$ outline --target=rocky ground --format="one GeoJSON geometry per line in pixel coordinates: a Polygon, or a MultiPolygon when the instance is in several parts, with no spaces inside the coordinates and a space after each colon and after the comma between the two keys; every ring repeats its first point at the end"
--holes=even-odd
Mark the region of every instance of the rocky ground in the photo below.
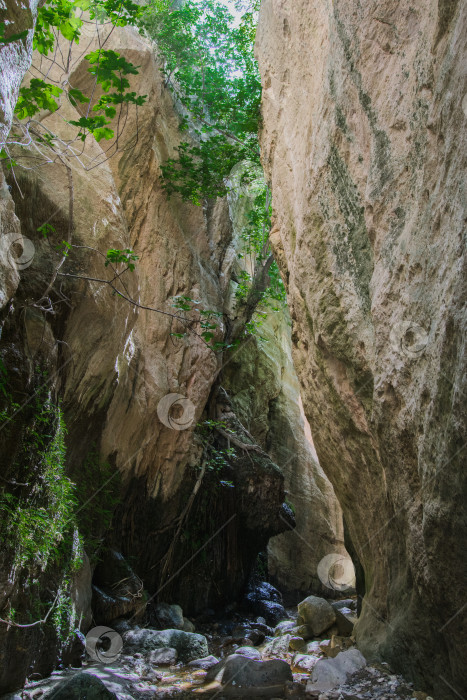
{"type": "Polygon", "coordinates": [[[150,628],[132,627],[124,619],[113,624],[123,641],[123,649],[112,664],[86,660],[82,668],[57,671],[48,679],[31,679],[22,692],[4,696],[4,700],[126,700],[199,697],[220,700],[231,698],[307,698],[311,700],[363,700],[369,698],[381,700],[434,700],[393,673],[387,664],[369,665],[354,645],[352,633],[356,603],[354,599],[331,602],[311,596],[294,609],[284,609],[275,590],[267,584],[262,584],[249,602],[251,607],[263,611],[263,615],[243,614],[233,611],[227,617],[215,619],[211,611],[195,621],[195,626],[184,618],[178,606],[162,606],[158,615],[166,621],[191,630],[175,629],[154,630],[150,628]],[[269,600],[259,597],[267,595],[269,600]]]}

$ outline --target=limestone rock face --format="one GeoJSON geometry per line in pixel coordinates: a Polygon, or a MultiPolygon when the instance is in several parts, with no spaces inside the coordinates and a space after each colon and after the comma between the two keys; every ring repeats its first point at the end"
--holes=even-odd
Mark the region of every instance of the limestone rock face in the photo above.
{"type": "MultiPolygon", "coordinates": [[[[291,355],[291,322],[288,310],[279,306],[279,310],[268,314],[258,327],[258,337],[253,336],[229,360],[224,369],[224,383],[229,392],[236,413],[253,436],[268,452],[284,473],[284,483],[287,494],[287,503],[294,509],[296,528],[284,527],[285,532],[271,538],[268,545],[268,572],[278,586],[295,604],[312,591],[332,596],[334,590],[324,587],[318,575],[318,566],[323,557],[332,553],[347,555],[344,545],[342,512],[332,486],[319,464],[314,447],[308,422],[304,414],[300,393],[300,388],[291,355]]],[[[229,195],[229,201],[234,234],[230,248],[233,261],[237,258],[235,248],[246,220],[249,203],[255,190],[248,186],[238,184],[229,195]]]]}
{"type": "MultiPolygon", "coordinates": [[[[1,191],[0,298],[2,305],[0,353],[19,403],[30,397],[41,378],[33,376],[38,366],[47,371],[53,400],[62,404],[67,432],[67,473],[79,488],[89,488],[90,512],[79,524],[92,531],[94,516],[117,509],[113,525],[107,519],[107,545],[130,558],[141,583],[129,598],[109,596],[96,578],[93,598],[103,619],[129,613],[128,606],[143,608],[142,586],[152,594],[160,588],[171,602],[180,603],[189,615],[191,604],[206,608],[213,590],[225,602],[227,584],[232,587],[231,598],[239,594],[259,549],[285,527],[279,517],[284,497],[283,474],[265,453],[252,461],[245,453],[236,468],[237,489],[215,483],[216,512],[210,495],[208,508],[200,496],[206,497],[205,482],[174,551],[183,561],[172,560],[163,572],[166,585],[160,587],[161,569],[199,475],[202,450],[192,433],[206,406],[221,366],[221,358],[196,334],[180,339],[170,335],[184,330],[174,317],[173,296],[183,294],[197,301],[197,307],[222,314],[229,295],[229,272],[222,265],[233,232],[225,199],[200,208],[166,196],[160,183],[160,167],[183,137],[171,94],[166,90],[151,46],[135,31],[127,28],[114,30],[106,44],[140,67],[130,89],[148,98],[137,114],[129,110],[116,155],[108,160],[104,151],[110,144],[87,140],[78,159],[70,158],[70,172],[59,159],[32,170],[17,169],[18,188],[10,172],[8,181],[15,210],[6,185],[1,191]],[[124,279],[130,304],[97,280],[109,278],[104,253],[111,248],[135,250],[139,258],[135,270],[124,279]],[[49,284],[60,257],[54,247],[68,238],[70,227],[70,191],[73,199],[73,244],[82,246],[62,269],[52,292],[49,284]],[[11,264],[10,231],[32,241],[35,253],[29,265],[20,269],[11,264]],[[176,394],[188,405],[188,419],[181,427],[161,399],[176,394]],[[37,231],[46,221],[56,228],[46,241],[37,231]],[[212,547],[197,558],[193,556],[212,535],[212,547]],[[244,540],[249,543],[248,561],[238,558],[244,540]],[[93,278],[91,282],[62,276],[63,272],[93,278]],[[182,577],[177,574],[188,560],[193,561],[182,577]],[[97,484],[104,464],[108,476],[97,484]],[[205,520],[197,519],[196,507],[204,512],[205,520]],[[215,556],[218,570],[211,565],[215,556]]],[[[54,629],[38,625],[24,631],[3,624],[0,629],[0,693],[19,688],[28,672],[50,673],[61,653],[54,629]]],[[[20,622],[28,604],[20,573],[12,580],[9,561],[0,566],[0,610],[16,609],[20,622]]],[[[0,471],[10,491],[20,479],[13,457],[31,416],[21,410],[15,420],[11,448],[1,450],[0,471]]],[[[79,120],[77,109],[65,100],[57,113],[38,112],[37,122],[66,138],[75,134],[63,119],[79,120]]],[[[81,48],[74,47],[68,78],[73,86],[91,95],[93,83],[81,48]]],[[[44,584],[44,606],[59,583],[62,571],[54,571],[44,584]]],[[[42,57],[42,69],[50,69],[50,77],[64,79],[58,66],[49,66],[42,57]]],[[[88,604],[89,576],[79,596],[88,604]]],[[[86,609],[81,617],[84,634],[91,619],[86,609]]],[[[218,339],[224,337],[221,318],[218,339]]],[[[105,532],[90,532],[101,540],[105,532]]],[[[34,493],[32,478],[27,487],[34,493]]],[[[21,158],[32,154],[24,149],[21,158]]]]}
{"type": "Polygon", "coordinates": [[[263,0],[256,45],[263,85],[262,159],[272,187],[275,215],[272,241],[287,285],[293,326],[294,359],[320,465],[335,488],[354,548],[365,570],[366,594],[356,632],[359,646],[367,656],[382,655],[436,695],[447,698],[465,693],[467,640],[465,621],[466,576],[465,466],[466,448],[466,261],[463,174],[465,170],[467,105],[463,62],[466,34],[466,3],[386,0],[377,4],[352,0],[324,3],[313,0],[263,0]]]}
{"type": "Polygon", "coordinates": [[[30,0],[23,2],[16,0],[6,3],[2,3],[1,14],[1,20],[5,25],[4,35],[6,39],[14,35],[23,34],[21,38],[4,43],[0,43],[0,144],[5,143],[11,124],[20,86],[24,76],[31,62],[33,36],[37,12],[38,0],[30,0]]]}

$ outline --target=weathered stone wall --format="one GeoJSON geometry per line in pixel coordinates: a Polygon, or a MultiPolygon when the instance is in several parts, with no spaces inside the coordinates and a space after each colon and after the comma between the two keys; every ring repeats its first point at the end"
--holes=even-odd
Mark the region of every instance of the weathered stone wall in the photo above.
{"type": "MultiPolygon", "coordinates": [[[[67,466],[80,494],[86,487],[91,501],[77,518],[84,531],[94,525],[83,521],[83,515],[105,511],[117,496],[119,503],[109,532],[90,532],[96,538],[105,539],[128,557],[149,591],[183,604],[189,613],[240,595],[258,550],[265,548],[268,538],[286,528],[280,517],[284,496],[283,475],[266,454],[252,460],[241,454],[236,463],[235,489],[221,488],[217,474],[207,469],[201,492],[178,532],[179,518],[189,504],[202,464],[202,448],[192,434],[206,407],[221,367],[222,354],[213,352],[197,333],[179,339],[170,334],[184,330],[174,317],[173,297],[182,294],[198,301],[197,307],[221,313],[229,308],[231,264],[224,259],[233,234],[226,200],[199,207],[166,197],[160,181],[160,167],[180,141],[179,120],[150,45],[132,29],[114,30],[106,44],[140,67],[131,89],[149,97],[137,114],[130,109],[115,157],[106,160],[105,151],[112,143],[88,140],[77,158],[60,155],[30,170],[34,148],[13,151],[21,166],[7,177],[15,207],[5,184],[2,223],[3,276],[0,354],[12,396],[22,406],[11,422],[11,446],[3,450],[0,467],[2,492],[18,494],[17,448],[32,418],[22,405],[32,405],[38,385],[46,383],[56,402],[61,401],[67,430],[67,466]],[[134,273],[126,273],[121,291],[138,305],[128,303],[98,279],[110,279],[111,271],[104,263],[108,248],[134,249],[139,257],[134,273]],[[183,395],[194,410],[183,429],[168,426],[168,407],[161,421],[160,401],[169,394],[183,395]],[[50,288],[55,267],[62,257],[55,247],[69,239],[71,221],[73,251],[50,288]],[[33,250],[27,265],[18,265],[19,250],[8,234],[20,232],[33,250]],[[45,239],[37,230],[46,222],[56,229],[45,239]],[[166,568],[164,559],[175,537],[175,551],[166,568]],[[212,534],[212,545],[196,555],[212,534]],[[98,476],[105,464],[109,479],[98,476]],[[88,276],[88,282],[65,275],[88,276]],[[195,554],[189,568],[183,566],[195,554]]],[[[51,624],[22,629],[0,625],[0,692],[18,688],[28,672],[51,673],[62,647],[51,624]]],[[[11,571],[9,559],[0,568],[0,610],[7,620],[13,608],[21,623],[40,596],[40,612],[50,601],[50,591],[63,584],[69,594],[70,585],[61,579],[69,562],[62,560],[63,565],[36,572],[39,594],[22,584],[29,580],[27,568],[11,571]]],[[[39,112],[36,122],[66,139],[77,132],[63,120],[78,119],[77,109],[64,99],[57,113],[39,112]]],[[[89,623],[90,565],[86,565],[71,588],[85,632],[89,623]]],[[[80,48],[76,46],[70,61],[69,83],[90,95],[93,81],[80,48]]],[[[42,69],[50,68],[49,78],[63,80],[60,67],[41,57],[42,69]]],[[[27,488],[41,490],[29,473],[27,488]]],[[[1,408],[11,399],[1,393],[1,408]]],[[[223,339],[222,321],[216,339],[223,339]]],[[[30,74],[38,74],[35,61],[30,74]]]]}
{"type": "MultiPolygon", "coordinates": [[[[342,514],[331,484],[319,466],[309,427],[303,412],[298,381],[291,357],[291,320],[286,305],[269,300],[254,317],[258,331],[227,358],[222,374],[223,384],[228,391],[235,411],[244,425],[261,446],[268,452],[284,473],[287,500],[295,515],[295,526],[272,538],[268,545],[268,567],[270,577],[290,601],[297,602],[312,592],[334,595],[332,588],[324,587],[318,575],[318,565],[325,556],[331,554],[348,557],[344,545],[342,514]]],[[[247,270],[250,275],[254,274],[254,257],[249,252],[242,238],[256,194],[265,186],[263,175],[259,168],[255,179],[248,184],[241,181],[246,164],[241,163],[234,168],[229,178],[228,202],[233,228],[233,236],[225,257],[232,267],[230,286],[231,316],[235,315],[235,293],[242,270],[247,270]]]]}
{"type": "Polygon", "coordinates": [[[376,4],[345,0],[326,3],[310,0],[263,0],[256,44],[263,84],[263,162],[272,186],[275,215],[273,243],[287,285],[293,326],[294,360],[320,464],[334,486],[366,578],[366,594],[356,634],[362,651],[370,657],[383,656],[440,697],[456,697],[466,692],[466,562],[465,557],[466,357],[465,348],[466,312],[465,195],[464,184],[467,107],[464,65],[467,10],[465,3],[385,0],[376,4]]]}
{"type": "Polygon", "coordinates": [[[7,40],[17,35],[24,34],[21,38],[0,43],[0,143],[4,144],[9,132],[21,82],[31,62],[33,36],[37,13],[38,0],[31,0],[27,2],[21,2],[17,0],[13,0],[2,4],[0,11],[0,18],[5,27],[4,36],[7,40]]]}

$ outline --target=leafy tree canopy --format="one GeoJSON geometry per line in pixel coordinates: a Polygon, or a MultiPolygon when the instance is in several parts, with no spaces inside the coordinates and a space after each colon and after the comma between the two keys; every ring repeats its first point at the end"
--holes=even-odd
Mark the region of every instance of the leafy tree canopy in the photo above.
{"type": "Polygon", "coordinates": [[[164,62],[163,71],[168,84],[185,110],[186,117],[181,128],[192,130],[199,143],[196,147],[187,142],[182,143],[178,151],[178,157],[168,161],[163,168],[166,189],[169,195],[178,192],[186,199],[199,204],[203,198],[221,196],[226,193],[225,179],[234,165],[244,159],[259,163],[258,133],[260,114],[261,87],[258,69],[253,53],[256,17],[254,3],[242,3],[244,13],[238,23],[226,6],[218,0],[187,0],[176,10],[158,1],[148,6],[143,21],[147,31],[156,43],[158,51],[164,62]]]}

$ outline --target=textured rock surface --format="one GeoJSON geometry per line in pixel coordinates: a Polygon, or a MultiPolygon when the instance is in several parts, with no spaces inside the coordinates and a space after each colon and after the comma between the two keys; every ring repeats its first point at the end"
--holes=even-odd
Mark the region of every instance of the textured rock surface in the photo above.
{"type": "Polygon", "coordinates": [[[148,629],[135,629],[124,634],[123,638],[126,652],[137,653],[142,653],[159,649],[175,649],[180,660],[185,663],[189,662],[195,659],[206,658],[208,655],[208,647],[206,638],[199,634],[187,633],[181,630],[170,629],[161,631],[148,629]]]}
{"type": "Polygon", "coordinates": [[[273,697],[283,689],[286,682],[293,679],[289,665],[284,661],[279,659],[263,662],[247,659],[241,655],[232,654],[207,671],[206,682],[216,681],[221,682],[223,687],[222,694],[242,696],[242,693],[248,693],[250,697],[256,697],[257,693],[264,697],[273,697]]]}
{"type": "Polygon", "coordinates": [[[339,653],[334,659],[324,659],[317,662],[312,671],[311,680],[307,685],[307,692],[316,691],[327,691],[345,682],[348,677],[366,666],[366,661],[362,654],[356,649],[352,649],[347,651],[339,653]]]}
{"type": "Polygon", "coordinates": [[[467,653],[466,614],[466,522],[462,514],[466,498],[466,368],[465,335],[466,267],[463,176],[466,154],[465,76],[462,62],[465,51],[467,6],[463,2],[386,0],[377,4],[338,0],[330,4],[307,0],[263,0],[256,44],[263,84],[263,162],[272,185],[275,214],[273,244],[287,284],[293,324],[294,360],[320,464],[336,490],[352,542],[365,571],[366,593],[356,634],[364,654],[382,655],[420,684],[446,698],[464,693],[467,686],[465,659],[467,653]]]}
{"type": "MultiPolygon", "coordinates": [[[[58,161],[27,172],[17,169],[21,195],[11,175],[9,179],[16,215],[7,188],[2,187],[1,233],[20,232],[35,244],[32,264],[18,273],[9,259],[10,238],[3,236],[0,243],[2,326],[0,350],[19,403],[31,397],[37,385],[30,381],[36,367],[48,372],[53,400],[62,402],[67,430],[67,464],[72,480],[82,485],[88,477],[89,498],[99,491],[91,516],[108,508],[107,493],[120,502],[108,545],[131,557],[132,566],[151,593],[159,589],[162,563],[197,479],[202,449],[193,439],[193,430],[206,406],[221,363],[221,355],[213,353],[199,337],[176,339],[170,333],[182,330],[170,316],[138,309],[114,295],[103,284],[62,278],[59,283],[67,301],[53,291],[54,313],[47,313],[48,299],[42,299],[59,256],[52,247],[68,237],[70,188],[66,168],[58,161]],[[187,396],[193,407],[193,421],[187,430],[179,430],[166,426],[158,414],[159,401],[169,393],[187,396]],[[111,477],[102,490],[96,488],[96,475],[106,463],[111,477]],[[57,230],[45,241],[36,230],[47,221],[57,230]]],[[[168,199],[161,188],[159,167],[182,137],[171,96],[165,88],[152,48],[133,30],[114,30],[106,46],[123,54],[140,68],[131,89],[149,96],[137,117],[130,110],[120,142],[121,151],[108,161],[100,145],[88,139],[79,160],[71,159],[74,243],[104,252],[110,248],[134,248],[139,258],[135,272],[126,279],[128,294],[139,303],[173,314],[173,295],[184,294],[200,302],[199,308],[221,312],[230,301],[229,266],[223,259],[232,235],[227,203],[221,200],[203,208],[168,199]]],[[[206,478],[172,561],[164,573],[164,597],[180,603],[189,615],[190,608],[204,609],[215,595],[221,602],[240,593],[258,551],[265,548],[268,538],[286,528],[279,517],[284,496],[283,475],[266,454],[251,459],[244,454],[235,467],[238,488],[221,488],[214,472],[206,478]],[[174,576],[210,537],[213,543],[179,576],[174,576]]],[[[0,692],[19,687],[27,672],[51,673],[60,652],[54,629],[40,626],[21,630],[0,625],[0,692]]],[[[0,612],[16,609],[19,621],[28,604],[19,573],[12,583],[8,561],[0,570],[0,612]]],[[[140,602],[141,585],[125,600],[119,595],[110,600],[95,590],[101,619],[129,614],[140,602]]],[[[110,273],[99,254],[83,248],[65,270],[99,279],[110,273]]],[[[71,136],[62,118],[78,119],[75,108],[65,99],[58,113],[39,112],[36,119],[54,132],[71,136]]],[[[70,83],[87,94],[92,92],[92,79],[78,47],[71,60],[70,83]]],[[[12,483],[19,475],[14,472],[13,447],[0,454],[0,473],[12,483]]],[[[50,601],[50,591],[59,585],[61,571],[53,571],[43,585],[43,610],[50,601]]],[[[30,417],[22,410],[15,422],[16,447],[30,417]]],[[[59,66],[49,66],[43,57],[52,77],[63,79],[59,66]]],[[[89,615],[83,616],[83,630],[89,623],[89,615]]],[[[105,533],[91,533],[100,540],[105,533]]]]}
{"type": "MultiPolygon", "coordinates": [[[[287,499],[295,510],[296,527],[272,538],[268,545],[268,572],[280,589],[293,595],[295,604],[310,592],[324,592],[332,596],[332,590],[324,589],[317,573],[317,567],[322,558],[330,553],[346,554],[344,540],[341,509],[330,483],[318,463],[308,423],[303,413],[300,390],[291,355],[291,324],[288,312],[286,308],[269,314],[259,327],[260,339],[253,337],[232,358],[225,367],[224,377],[235,411],[249,431],[268,452],[284,472],[287,499]]],[[[230,248],[235,250],[245,220],[251,188],[244,186],[239,190],[238,186],[229,196],[230,207],[234,228],[234,238],[230,248]],[[242,197],[239,203],[238,195],[240,190],[242,197]]]]}
{"type": "Polygon", "coordinates": [[[5,43],[0,43],[0,144],[5,143],[9,132],[21,82],[31,62],[33,33],[37,14],[38,0],[31,0],[24,2],[12,0],[0,7],[0,21],[6,25],[4,35],[7,40],[11,36],[26,32],[26,35],[19,39],[5,43]]]}
{"type": "Polygon", "coordinates": [[[83,672],[76,675],[66,682],[60,685],[50,693],[45,696],[51,700],[82,700],[84,697],[87,700],[117,700],[117,695],[107,689],[104,683],[98,678],[92,674],[83,672]]]}
{"type": "Polygon", "coordinates": [[[297,623],[300,625],[306,625],[310,627],[314,636],[318,636],[331,627],[336,619],[336,614],[329,602],[322,598],[314,596],[310,596],[299,604],[298,609],[298,615],[297,623]]]}

